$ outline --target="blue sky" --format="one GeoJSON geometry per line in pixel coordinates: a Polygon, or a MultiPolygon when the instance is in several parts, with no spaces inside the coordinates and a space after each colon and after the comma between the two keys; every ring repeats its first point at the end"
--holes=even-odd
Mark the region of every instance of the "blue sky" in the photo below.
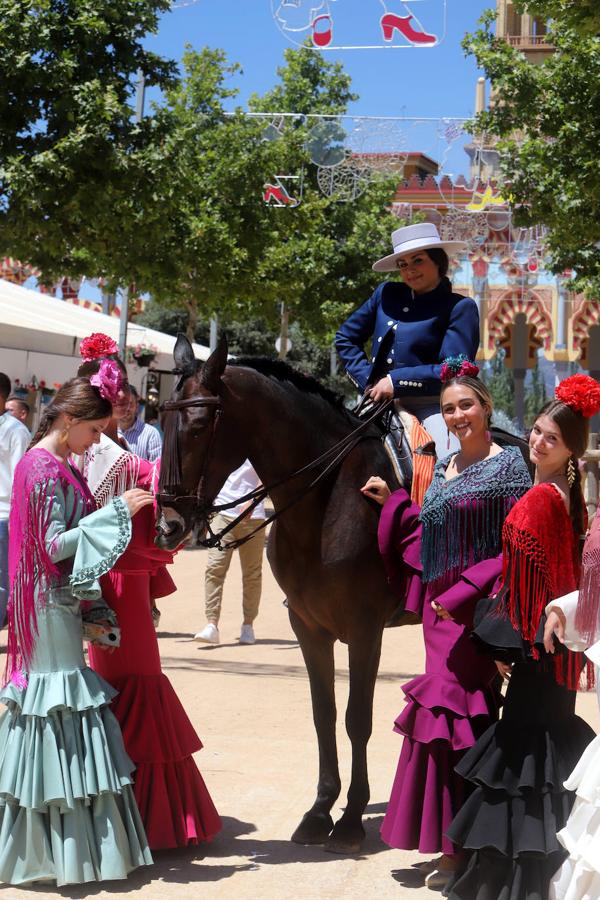
{"type": "MultiPolygon", "coordinates": [[[[354,89],[361,97],[351,110],[357,116],[469,117],[473,111],[476,80],[479,74],[472,58],[466,58],[460,45],[465,32],[474,29],[481,13],[494,3],[490,0],[446,0],[446,35],[439,45],[431,48],[325,51],[326,58],[341,60],[352,77],[354,89]]],[[[229,60],[241,63],[243,73],[234,82],[240,90],[239,103],[244,106],[251,92],[265,92],[276,82],[276,68],[283,63],[283,50],[292,45],[278,28],[273,16],[273,8],[279,7],[279,0],[199,0],[191,5],[174,9],[162,18],[158,35],[150,38],[147,45],[166,56],[180,60],[186,43],[198,49],[205,45],[224,49],[229,60]]],[[[444,0],[328,0],[335,29],[345,43],[370,43],[375,32],[380,43],[379,20],[383,12],[414,13],[426,29],[436,33],[442,28],[444,0]]],[[[406,149],[435,152],[435,144],[422,133],[410,135],[414,145],[406,149]]],[[[452,161],[451,171],[466,171],[466,158],[461,150],[452,161]]],[[[327,0],[291,0],[301,8],[308,5],[326,7],[327,0]]]]}

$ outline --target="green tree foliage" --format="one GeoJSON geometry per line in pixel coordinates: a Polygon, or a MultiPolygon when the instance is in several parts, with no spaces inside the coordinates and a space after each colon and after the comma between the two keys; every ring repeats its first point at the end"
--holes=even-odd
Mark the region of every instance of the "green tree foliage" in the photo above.
{"type": "Polygon", "coordinates": [[[147,50],[142,43],[147,34],[156,31],[159,14],[169,8],[168,0],[0,0],[0,251],[37,265],[50,280],[58,274],[104,274],[97,269],[108,248],[118,240],[117,207],[125,208],[136,153],[154,139],[152,127],[134,123],[131,105],[138,71],[142,71],[148,85],[167,86],[174,75],[174,66],[147,50]]]}
{"type": "Polygon", "coordinates": [[[368,297],[379,279],[371,270],[372,261],[388,251],[391,231],[401,224],[389,211],[389,204],[398,180],[397,175],[372,182],[359,197],[349,202],[342,202],[334,195],[325,197],[318,187],[316,166],[311,163],[310,145],[325,131],[320,153],[336,152],[343,146],[344,134],[332,121],[310,118],[316,115],[343,115],[357,96],[352,93],[350,78],[339,63],[330,63],[321,54],[289,49],[285,53],[285,65],[278,70],[279,83],[262,97],[252,96],[249,107],[255,112],[277,112],[298,113],[306,118],[293,119],[284,126],[283,135],[275,144],[283,154],[281,162],[286,173],[302,175],[303,196],[301,205],[292,210],[270,210],[269,237],[256,271],[257,281],[272,299],[284,301],[304,332],[323,345],[330,343],[339,324],[356,305],[368,297]]]}
{"type": "Polygon", "coordinates": [[[528,428],[532,426],[536,416],[547,400],[547,396],[546,387],[543,376],[539,366],[539,362],[536,362],[536,366],[530,373],[529,383],[526,387],[525,400],[525,424],[528,428]]]}
{"type": "Polygon", "coordinates": [[[600,32],[600,6],[596,0],[529,0],[529,2],[521,4],[523,10],[537,16],[554,19],[559,23],[567,25],[584,35],[597,36],[600,32]]]}
{"type": "Polygon", "coordinates": [[[575,269],[582,285],[597,290],[600,286],[600,209],[596,199],[600,194],[600,117],[600,40],[597,35],[598,5],[595,0],[582,3],[563,0],[529,0],[520,4],[520,10],[552,18],[550,39],[557,49],[540,65],[529,64],[518,50],[493,35],[493,12],[484,16],[479,30],[465,39],[464,46],[475,58],[491,80],[496,100],[491,109],[477,117],[476,128],[488,138],[499,137],[505,189],[511,197],[516,223],[525,226],[544,223],[549,229],[549,247],[553,270],[575,269]]]}
{"type": "Polygon", "coordinates": [[[495,409],[512,420],[515,416],[514,397],[515,391],[513,373],[505,364],[505,350],[498,349],[490,364],[489,368],[483,372],[483,378],[492,396],[495,409]]]}

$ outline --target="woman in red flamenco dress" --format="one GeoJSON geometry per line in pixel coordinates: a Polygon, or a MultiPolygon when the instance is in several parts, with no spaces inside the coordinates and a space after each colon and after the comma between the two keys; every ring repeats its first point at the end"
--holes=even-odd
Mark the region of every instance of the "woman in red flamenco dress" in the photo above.
{"type": "MultiPolygon", "coordinates": [[[[89,645],[89,665],[120,692],[110,705],[121,726],[126,750],[136,766],[134,790],[151,850],[180,847],[209,840],[221,830],[221,821],[192,755],[203,746],[167,677],[162,673],[157,639],[152,614],[153,601],[174,592],[176,587],[166,568],[173,555],[154,546],[155,514],[153,507],[147,507],[136,517],[129,546],[114,568],[101,579],[103,596],[116,613],[121,633],[120,646],[111,652],[89,645]]],[[[132,486],[153,490],[157,482],[157,467],[126,450],[118,443],[116,421],[113,417],[101,441],[86,457],[82,466],[99,508],[132,486]]],[[[117,348],[105,335],[104,343],[92,342],[91,348],[82,341],[82,355],[103,351],[99,358],[89,357],[80,368],[80,374],[93,375],[103,357],[114,358],[117,348]]]]}

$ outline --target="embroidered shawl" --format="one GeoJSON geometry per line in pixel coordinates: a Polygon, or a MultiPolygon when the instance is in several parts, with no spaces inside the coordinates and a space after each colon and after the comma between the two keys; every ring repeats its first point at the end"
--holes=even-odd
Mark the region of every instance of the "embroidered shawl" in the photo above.
{"type": "Polygon", "coordinates": [[[432,483],[426,494],[421,512],[423,581],[432,582],[442,579],[449,582],[467,567],[500,554],[502,544],[502,527],[507,515],[516,502],[531,486],[531,480],[520,450],[515,447],[506,447],[497,455],[470,466],[459,475],[448,481],[444,475],[451,458],[447,457],[437,462],[432,483]]]}
{"type": "Polygon", "coordinates": [[[103,507],[112,499],[121,495],[126,491],[138,486],[140,463],[140,458],[124,448],[103,434],[100,438],[100,443],[91,447],[83,457],[79,457],[77,461],[78,467],[83,474],[99,508],[103,507]]]}
{"type": "Polygon", "coordinates": [[[6,675],[9,680],[28,667],[32,655],[37,626],[36,603],[45,604],[48,589],[60,579],[65,564],[53,564],[46,546],[46,536],[58,485],[66,495],[69,485],[83,503],[74,502],[70,517],[65,523],[67,530],[73,527],[75,517],[80,518],[82,506],[84,515],[95,509],[93,497],[83,479],[70,467],[61,463],[43,448],[34,448],[28,451],[16,467],[13,484],[9,524],[9,570],[10,590],[8,608],[8,643],[6,675]]]}

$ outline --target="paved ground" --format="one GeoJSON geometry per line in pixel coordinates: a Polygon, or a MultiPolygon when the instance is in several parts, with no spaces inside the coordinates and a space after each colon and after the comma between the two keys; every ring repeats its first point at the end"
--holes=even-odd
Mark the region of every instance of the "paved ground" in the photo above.
{"type": "MultiPolygon", "coordinates": [[[[201,898],[225,900],[324,900],[359,897],[422,898],[436,896],[422,886],[422,880],[411,867],[420,856],[387,849],[379,839],[379,830],[402,741],[390,730],[402,703],[400,685],[423,670],[422,638],[417,626],[386,631],[375,707],[374,732],[370,745],[371,802],[367,811],[367,838],[361,858],[339,858],[316,848],[298,847],[288,838],[314,797],[317,760],[306,673],[282,603],[283,598],[266,565],[263,604],[256,628],[258,643],[250,647],[237,644],[241,619],[239,569],[235,560],[227,585],[221,629],[222,644],[216,648],[195,644],[190,637],[202,624],[204,551],[185,551],[177,557],[174,573],[179,593],[163,601],[160,644],[165,669],[205,745],[197,760],[223,819],[223,833],[210,845],[185,851],[157,853],[154,867],[134,873],[126,882],[54,892],[0,887],[0,899],[67,897],[138,897],[142,900],[201,898]]],[[[337,656],[339,709],[344,708],[348,682],[345,648],[340,645],[337,656]]],[[[341,764],[346,791],[349,766],[349,745],[344,731],[342,713],[338,730],[341,764]]],[[[600,720],[593,695],[579,699],[579,711],[600,731],[600,720]]],[[[344,799],[335,808],[339,815],[344,799]]]]}

